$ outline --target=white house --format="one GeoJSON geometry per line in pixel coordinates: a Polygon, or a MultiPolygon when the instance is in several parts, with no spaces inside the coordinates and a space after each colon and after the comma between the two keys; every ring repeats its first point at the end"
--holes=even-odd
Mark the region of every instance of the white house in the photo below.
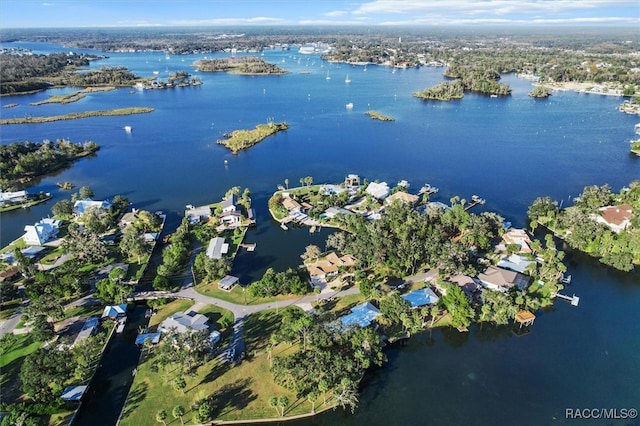
{"type": "Polygon", "coordinates": [[[203,315],[190,311],[186,313],[178,313],[174,314],[165,320],[159,325],[158,330],[161,332],[167,332],[174,328],[179,333],[184,333],[190,331],[197,331],[209,330],[208,318],[203,315]]]}
{"type": "Polygon", "coordinates": [[[222,213],[234,212],[238,210],[237,203],[237,197],[235,194],[231,194],[231,195],[224,200],[223,199],[222,208],[222,213]]]}
{"type": "Polygon", "coordinates": [[[27,192],[23,190],[22,191],[10,192],[6,192],[0,191],[0,206],[5,204],[7,202],[19,202],[27,200],[27,192]]]}
{"type": "Polygon", "coordinates": [[[382,200],[389,196],[390,190],[386,182],[371,182],[365,190],[365,192],[380,200],[382,200]]]}
{"type": "Polygon", "coordinates": [[[111,208],[111,203],[105,200],[101,201],[95,201],[91,199],[86,199],[82,200],[79,200],[74,203],[73,211],[76,216],[80,216],[88,210],[94,208],[100,210],[105,210],[111,208]]]}
{"type": "Polygon", "coordinates": [[[512,270],[513,271],[521,273],[524,273],[530,265],[534,265],[537,263],[535,261],[527,259],[526,257],[515,254],[509,255],[511,256],[501,258],[497,264],[498,267],[512,270]]]}
{"type": "Polygon", "coordinates": [[[57,237],[60,224],[59,220],[49,218],[45,218],[33,225],[27,225],[24,229],[25,233],[22,238],[27,245],[42,245],[57,237]]]}
{"type": "Polygon", "coordinates": [[[208,247],[206,252],[206,256],[212,259],[220,259],[223,255],[228,253],[229,244],[225,242],[225,239],[221,237],[216,237],[211,239],[208,247]]]}

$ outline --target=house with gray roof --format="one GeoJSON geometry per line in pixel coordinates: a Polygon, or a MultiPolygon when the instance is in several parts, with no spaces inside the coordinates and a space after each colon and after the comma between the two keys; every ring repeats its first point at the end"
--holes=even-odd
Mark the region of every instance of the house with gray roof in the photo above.
{"type": "Polygon", "coordinates": [[[228,253],[229,244],[227,244],[224,238],[220,237],[215,237],[211,239],[206,251],[206,256],[212,259],[221,259],[223,255],[228,253]]]}

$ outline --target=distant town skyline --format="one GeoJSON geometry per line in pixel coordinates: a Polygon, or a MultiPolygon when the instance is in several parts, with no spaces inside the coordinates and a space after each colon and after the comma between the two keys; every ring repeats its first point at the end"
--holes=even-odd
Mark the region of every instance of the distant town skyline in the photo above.
{"type": "Polygon", "coordinates": [[[331,25],[390,26],[446,26],[567,25],[602,25],[631,26],[640,24],[640,6],[638,0],[385,0],[202,0],[195,1],[138,0],[1,0],[0,5],[0,28],[88,27],[225,26],[267,26],[288,25],[311,26],[331,25]]]}

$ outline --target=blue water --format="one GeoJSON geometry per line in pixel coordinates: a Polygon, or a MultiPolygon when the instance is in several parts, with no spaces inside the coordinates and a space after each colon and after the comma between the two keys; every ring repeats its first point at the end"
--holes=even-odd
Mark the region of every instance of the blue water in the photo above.
{"type": "MultiPolygon", "coordinates": [[[[133,91],[128,89],[92,94],[74,104],[33,106],[29,104],[71,89],[0,99],[1,104],[18,103],[18,107],[0,110],[2,117],[53,114],[134,106],[156,107],[154,113],[122,117],[100,117],[44,124],[1,126],[1,143],[64,137],[79,142],[92,139],[102,147],[95,158],[82,160],[65,170],[41,180],[30,191],[52,191],[54,200],[31,209],[3,214],[0,221],[0,242],[4,245],[21,235],[23,227],[47,215],[53,203],[70,195],[54,186],[60,180],[91,186],[99,199],[123,193],[139,208],[170,212],[170,226],[175,226],[186,204],[198,205],[218,200],[231,185],[251,188],[259,226],[248,234],[247,241],[257,243],[257,252],[240,254],[233,271],[248,282],[270,266],[278,270],[297,265],[306,244],[323,245],[327,232],[310,236],[305,229],[283,232],[269,217],[265,203],[278,184],[297,185],[301,177],[312,175],[315,182],[337,182],[350,173],[394,183],[405,178],[415,191],[426,182],[441,188],[435,199],[446,202],[455,194],[468,199],[475,193],[488,200],[482,209],[498,212],[517,226],[525,226],[527,206],[538,196],[548,195],[567,204],[587,185],[608,183],[616,191],[640,175],[640,159],[629,154],[629,144],[637,118],[617,111],[621,98],[561,92],[546,100],[529,99],[530,83],[508,74],[502,78],[514,89],[509,98],[492,98],[469,94],[462,100],[445,103],[423,102],[410,95],[442,80],[441,67],[392,71],[381,66],[353,67],[291,52],[266,51],[264,58],[291,71],[287,76],[255,77],[196,73],[190,63],[204,55],[165,58],[163,53],[111,54],[109,59],[92,63],[91,67],[126,66],[139,75],[167,77],[167,71],[188,70],[203,80],[203,86],[160,91],[133,91]],[[226,131],[253,127],[270,119],[289,122],[290,129],[267,140],[235,156],[216,142],[226,131]],[[363,113],[371,108],[396,118],[395,122],[375,122],[363,113]],[[353,82],[344,83],[347,72],[353,82]],[[131,135],[122,129],[132,125],[131,135]]],[[[334,412],[313,420],[314,424],[391,424],[563,424],[566,407],[639,408],[640,358],[640,329],[636,318],[640,292],[638,276],[618,274],[581,255],[569,255],[569,271],[574,277],[573,291],[582,298],[578,309],[559,301],[554,310],[539,316],[530,335],[516,338],[509,331],[493,334],[473,329],[467,336],[444,330],[413,338],[409,346],[389,351],[389,363],[368,380],[355,416],[334,412]]],[[[44,52],[56,49],[51,45],[37,45],[44,52]]]]}

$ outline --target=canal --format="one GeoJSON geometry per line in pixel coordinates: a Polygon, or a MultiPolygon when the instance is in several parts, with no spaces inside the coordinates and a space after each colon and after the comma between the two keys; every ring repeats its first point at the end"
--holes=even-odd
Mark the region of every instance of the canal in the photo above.
{"type": "Polygon", "coordinates": [[[128,319],[124,331],[119,334],[114,334],[106,349],[99,367],[73,423],[74,426],[111,426],[115,424],[123,407],[133,380],[133,371],[137,366],[141,350],[135,345],[135,341],[139,327],[146,327],[149,319],[145,317],[146,305],[138,305],[132,310],[128,311],[128,319]]]}

